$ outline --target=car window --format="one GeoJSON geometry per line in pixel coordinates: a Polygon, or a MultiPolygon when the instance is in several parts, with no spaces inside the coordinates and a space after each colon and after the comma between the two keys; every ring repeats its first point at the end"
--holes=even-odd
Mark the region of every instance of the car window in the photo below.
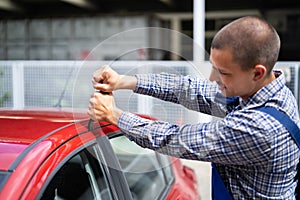
{"type": "Polygon", "coordinates": [[[125,136],[113,137],[115,138],[110,139],[111,144],[119,160],[122,169],[124,173],[130,189],[133,199],[144,200],[151,200],[156,199],[161,196],[167,186],[167,184],[163,170],[161,165],[158,159],[158,154],[153,151],[148,149],[142,148],[129,140],[125,136]]]}
{"type": "Polygon", "coordinates": [[[173,172],[172,166],[172,162],[169,157],[170,156],[164,155],[160,155],[159,158],[160,161],[164,171],[166,182],[167,180],[167,183],[171,184],[174,180],[175,178],[173,172]]]}
{"type": "Polygon", "coordinates": [[[41,199],[52,199],[56,200],[73,199],[103,199],[107,200],[112,199],[110,191],[108,182],[106,178],[105,173],[102,167],[98,161],[95,147],[91,147],[81,151],[66,162],[58,171],[50,182],[45,191],[41,199]]]}
{"type": "Polygon", "coordinates": [[[2,188],[4,185],[10,174],[9,172],[1,172],[0,170],[0,193],[2,189],[2,188]]]}

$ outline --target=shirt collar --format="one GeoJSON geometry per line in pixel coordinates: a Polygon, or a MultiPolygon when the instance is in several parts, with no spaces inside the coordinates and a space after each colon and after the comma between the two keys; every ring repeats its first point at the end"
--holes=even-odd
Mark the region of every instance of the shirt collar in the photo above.
{"type": "Polygon", "coordinates": [[[244,102],[242,106],[244,107],[246,106],[250,108],[255,107],[262,106],[267,103],[267,101],[273,97],[277,93],[285,86],[286,82],[283,72],[279,70],[274,70],[273,72],[275,75],[276,79],[271,82],[263,87],[259,90],[251,97],[245,102],[244,102]]]}
{"type": "Polygon", "coordinates": [[[219,103],[225,106],[228,112],[230,112],[237,109],[241,109],[245,107],[252,108],[262,106],[268,102],[266,101],[268,101],[285,86],[286,82],[283,72],[280,70],[274,70],[273,72],[275,75],[276,79],[259,90],[251,97],[245,102],[243,102],[241,98],[236,96],[234,97],[224,97],[221,93],[217,93],[215,97],[215,102],[219,103]]]}

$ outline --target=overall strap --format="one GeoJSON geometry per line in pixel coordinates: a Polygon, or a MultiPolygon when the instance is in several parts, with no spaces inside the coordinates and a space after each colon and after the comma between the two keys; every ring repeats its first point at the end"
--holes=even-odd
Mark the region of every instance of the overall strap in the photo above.
{"type": "MultiPolygon", "coordinates": [[[[298,126],[296,124],[289,116],[275,108],[271,107],[259,107],[254,109],[265,113],[266,113],[270,115],[280,122],[290,133],[295,141],[298,147],[300,148],[300,130],[298,126]]],[[[212,163],[212,196],[214,200],[230,200],[232,199],[221,177],[218,172],[214,163],[212,163]]]]}
{"type": "Polygon", "coordinates": [[[284,113],[273,107],[258,107],[260,108],[255,108],[255,110],[260,110],[258,111],[264,112],[270,115],[276,119],[289,131],[296,143],[299,148],[300,148],[300,130],[298,126],[296,124],[289,116],[284,113]]]}
{"type": "MultiPolygon", "coordinates": [[[[292,120],[289,116],[273,107],[260,107],[255,109],[258,110],[262,112],[264,112],[270,115],[279,121],[289,132],[299,148],[300,148],[300,130],[296,123],[292,120]]],[[[299,200],[300,200],[300,185],[299,180],[300,182],[299,164],[298,165],[298,171],[296,177],[298,180],[298,184],[296,188],[296,199],[299,200]]]]}
{"type": "Polygon", "coordinates": [[[225,186],[225,185],[221,177],[218,172],[214,163],[211,163],[212,167],[212,199],[215,200],[230,200],[232,199],[230,194],[229,193],[229,192],[225,186]]]}

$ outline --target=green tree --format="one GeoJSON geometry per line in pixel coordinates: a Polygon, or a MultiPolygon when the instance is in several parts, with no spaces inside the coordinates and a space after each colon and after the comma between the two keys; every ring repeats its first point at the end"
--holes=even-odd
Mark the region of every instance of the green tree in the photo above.
{"type": "MultiPolygon", "coordinates": [[[[11,93],[7,91],[5,93],[4,91],[2,95],[1,93],[3,92],[0,93],[0,107],[2,107],[5,101],[9,100],[11,97],[11,93]]],[[[3,79],[4,75],[3,69],[1,67],[0,69],[0,79],[3,79]]],[[[4,86],[0,85],[0,89],[4,86]]]]}

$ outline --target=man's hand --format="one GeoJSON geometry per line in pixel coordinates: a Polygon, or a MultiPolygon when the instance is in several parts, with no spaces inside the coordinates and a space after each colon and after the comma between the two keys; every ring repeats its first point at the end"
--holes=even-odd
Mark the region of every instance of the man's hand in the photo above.
{"type": "Polygon", "coordinates": [[[117,89],[116,87],[120,79],[120,75],[109,67],[108,65],[104,65],[98,70],[93,73],[93,80],[92,78],[93,87],[97,90],[105,92],[111,92],[117,89]]]}
{"type": "Polygon", "coordinates": [[[93,87],[97,90],[105,92],[111,92],[118,89],[129,89],[133,90],[135,89],[137,80],[134,76],[127,76],[118,74],[117,72],[112,69],[107,65],[104,65],[98,70],[93,73],[93,80],[92,78],[93,87]]]}
{"type": "Polygon", "coordinates": [[[89,107],[88,114],[93,120],[98,121],[104,121],[109,122],[117,126],[119,118],[122,112],[122,111],[115,106],[115,102],[112,93],[108,94],[104,94],[97,92],[92,94],[89,103],[89,107]]]}

